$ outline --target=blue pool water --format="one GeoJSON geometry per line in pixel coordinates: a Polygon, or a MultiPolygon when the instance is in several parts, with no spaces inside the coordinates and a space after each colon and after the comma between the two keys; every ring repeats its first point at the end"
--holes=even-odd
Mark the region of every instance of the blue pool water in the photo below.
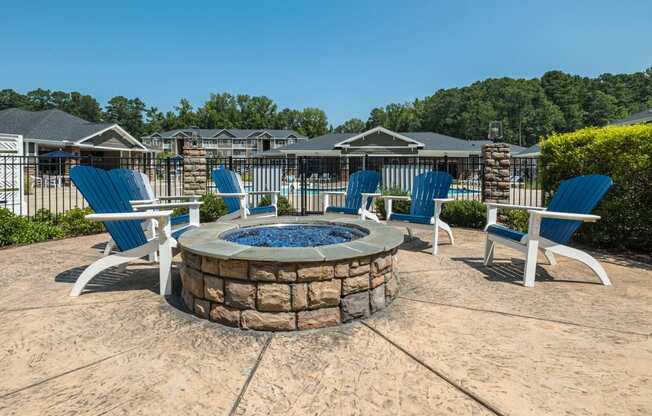
{"type": "Polygon", "coordinates": [[[313,247],[348,242],[368,235],[367,231],[359,227],[336,224],[294,224],[290,225],[280,225],[247,227],[223,233],[220,238],[224,240],[239,244],[260,247],[313,247]]]}

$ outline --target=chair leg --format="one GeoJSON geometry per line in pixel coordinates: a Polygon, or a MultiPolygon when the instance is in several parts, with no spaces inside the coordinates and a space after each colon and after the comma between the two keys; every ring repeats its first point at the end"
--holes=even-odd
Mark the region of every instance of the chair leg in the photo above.
{"type": "Polygon", "coordinates": [[[606,272],[601,264],[593,257],[587,253],[583,251],[566,246],[562,246],[554,250],[559,254],[567,257],[572,258],[581,262],[588,266],[601,281],[605,286],[610,286],[611,284],[606,272]]]}
{"type": "Polygon", "coordinates": [[[109,268],[123,264],[140,258],[156,250],[158,246],[158,241],[152,240],[146,244],[133,249],[122,252],[109,256],[100,258],[84,270],[84,271],[76,281],[70,293],[70,296],[78,297],[84,288],[96,275],[109,268]]]}
{"type": "Polygon", "coordinates": [[[529,240],[527,246],[526,262],[525,266],[524,275],[524,285],[527,287],[533,287],[535,282],[535,277],[537,260],[538,250],[538,240],[529,240]]]}
{"type": "Polygon", "coordinates": [[[109,239],[106,244],[104,249],[103,256],[107,256],[110,255],[111,252],[115,246],[113,239],[109,239]]]}
{"type": "Polygon", "coordinates": [[[544,254],[548,261],[550,265],[556,265],[557,263],[556,259],[554,255],[551,251],[545,249],[544,254]]]}
{"type": "Polygon", "coordinates": [[[494,263],[493,262],[495,247],[495,242],[492,240],[488,238],[488,236],[487,235],[485,246],[484,265],[486,266],[490,266],[494,263]]]}
{"type": "Polygon", "coordinates": [[[438,219],[436,219],[434,225],[432,242],[433,248],[433,255],[436,255],[438,251],[439,228],[439,223],[438,219]]]}
{"type": "Polygon", "coordinates": [[[439,227],[443,229],[448,235],[452,246],[453,244],[454,246],[454,239],[453,235],[452,230],[448,224],[443,221],[439,219],[438,222],[439,223],[439,227]]]}

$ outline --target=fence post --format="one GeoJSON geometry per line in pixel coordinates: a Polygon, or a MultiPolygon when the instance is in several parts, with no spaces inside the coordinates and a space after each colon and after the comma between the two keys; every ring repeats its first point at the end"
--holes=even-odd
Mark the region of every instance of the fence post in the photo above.
{"type": "Polygon", "coordinates": [[[171,192],[171,159],[168,155],[168,157],[166,157],[166,191],[165,195],[169,196],[172,195],[171,192]]]}
{"type": "Polygon", "coordinates": [[[207,170],[206,149],[202,146],[202,141],[196,139],[186,139],[184,143],[183,154],[183,179],[182,184],[184,195],[198,195],[206,193],[207,177],[207,170]]]}
{"type": "Polygon", "coordinates": [[[306,162],[304,156],[300,156],[299,161],[300,172],[299,172],[301,179],[300,193],[301,207],[301,214],[302,216],[306,215],[307,194],[306,193],[307,184],[306,171],[306,162]]]}
{"type": "Polygon", "coordinates": [[[228,167],[229,170],[233,170],[233,156],[229,156],[228,167]]]}

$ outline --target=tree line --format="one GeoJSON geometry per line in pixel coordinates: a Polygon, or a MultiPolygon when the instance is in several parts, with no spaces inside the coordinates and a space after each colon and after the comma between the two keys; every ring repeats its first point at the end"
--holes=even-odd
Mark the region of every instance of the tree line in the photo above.
{"type": "Polygon", "coordinates": [[[548,71],[542,77],[527,80],[507,78],[488,79],[460,88],[440,89],[432,95],[409,103],[393,104],[373,109],[366,121],[354,118],[335,128],[336,132],[356,133],[380,125],[395,131],[430,131],[466,139],[486,139],[489,121],[502,121],[505,141],[526,146],[537,143],[539,139],[555,132],[567,132],[590,126],[603,126],[609,122],[652,107],[652,67],[644,71],[628,74],[603,74],[595,78],[568,74],[561,71],[548,71]]]}
{"type": "Polygon", "coordinates": [[[479,81],[465,87],[441,89],[431,95],[406,103],[395,103],[372,109],[366,121],[353,118],[334,128],[329,125],[325,112],[317,108],[294,109],[286,108],[279,111],[273,100],[264,96],[234,95],[229,93],[211,94],[203,105],[196,109],[183,97],[173,111],[162,112],[158,108],[146,105],[140,98],[112,97],[103,108],[93,96],[78,93],[39,89],[22,94],[10,89],[0,90],[0,110],[15,107],[36,111],[57,108],[89,121],[118,123],[135,137],[162,131],[195,126],[200,128],[291,129],[312,138],[331,132],[357,133],[380,125],[395,131],[430,131],[466,139],[486,139],[489,121],[502,121],[505,141],[526,146],[536,143],[540,138],[556,132],[566,132],[589,126],[602,126],[613,120],[652,107],[652,67],[644,71],[628,74],[603,74],[593,78],[568,74],[561,71],[549,71],[539,78],[529,79],[514,79],[506,77],[479,81]]]}
{"type": "Polygon", "coordinates": [[[326,114],[322,110],[315,108],[305,108],[301,110],[286,108],[279,111],[276,104],[270,98],[263,96],[233,95],[228,93],[212,94],[204,104],[195,110],[187,99],[182,98],[173,111],[163,112],[152,106],[148,107],[140,98],[130,98],[119,96],[112,97],[103,108],[94,97],[76,92],[55,91],[40,89],[21,94],[11,89],[0,90],[0,110],[11,108],[20,108],[32,111],[38,111],[56,108],[88,121],[118,123],[137,139],[151,133],[193,126],[210,129],[216,128],[267,129],[291,129],[309,137],[314,137],[326,134],[329,130],[326,114]]]}

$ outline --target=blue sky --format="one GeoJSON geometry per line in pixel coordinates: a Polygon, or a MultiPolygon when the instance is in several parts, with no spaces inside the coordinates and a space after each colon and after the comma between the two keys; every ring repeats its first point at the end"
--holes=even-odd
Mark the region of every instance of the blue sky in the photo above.
{"type": "Polygon", "coordinates": [[[334,126],[354,116],[366,120],[371,108],[433,94],[437,89],[459,86],[490,77],[532,78],[552,69],[591,76],[606,72],[636,72],[652,66],[652,1],[379,1],[350,1],[339,1],[179,2],[111,1],[3,2],[0,7],[3,22],[0,28],[0,88],[13,88],[23,93],[36,88],[75,90],[95,96],[103,102],[115,95],[138,97],[162,110],[171,110],[181,97],[186,97],[196,106],[201,105],[212,91],[270,96],[282,108],[318,107],[324,109],[334,126]]]}

